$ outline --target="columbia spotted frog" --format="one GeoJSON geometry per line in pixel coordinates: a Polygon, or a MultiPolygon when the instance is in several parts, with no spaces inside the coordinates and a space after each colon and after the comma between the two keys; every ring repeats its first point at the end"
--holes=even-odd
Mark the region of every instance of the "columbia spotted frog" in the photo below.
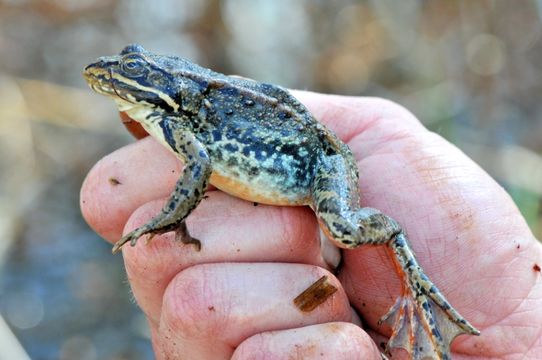
{"type": "Polygon", "coordinates": [[[181,176],[161,212],[148,223],[127,234],[114,245],[114,253],[128,242],[133,246],[141,236],[175,231],[178,241],[194,244],[199,251],[201,243],[190,235],[184,220],[202,199],[209,184],[234,196],[254,202],[285,206],[310,206],[316,215],[322,230],[338,247],[350,249],[367,244],[389,246],[404,287],[396,302],[382,319],[391,325],[393,332],[387,348],[404,347],[414,359],[450,359],[449,343],[459,334],[480,334],[448,302],[443,295],[424,273],[414,255],[404,232],[397,222],[376,209],[360,207],[357,166],[351,151],[337,136],[316,120],[307,109],[286,90],[278,86],[221,74],[199,66],[183,58],[154,54],[137,45],[129,45],[118,55],[101,58],[84,68],[84,76],[92,89],[113,99],[121,112],[139,123],[147,132],[175,154],[185,165],[181,176]]]}

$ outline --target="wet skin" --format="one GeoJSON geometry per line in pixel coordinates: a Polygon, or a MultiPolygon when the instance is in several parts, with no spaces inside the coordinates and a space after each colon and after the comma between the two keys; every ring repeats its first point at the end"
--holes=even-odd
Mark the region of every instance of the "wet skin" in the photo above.
{"type": "Polygon", "coordinates": [[[162,212],[150,222],[125,235],[115,246],[115,251],[128,241],[133,245],[144,233],[153,235],[175,230],[179,241],[200,246],[199,240],[192,238],[185,224],[185,219],[201,200],[209,183],[226,192],[246,200],[275,205],[308,205],[314,210],[322,229],[334,243],[343,248],[354,248],[365,244],[388,245],[403,283],[402,295],[384,318],[394,329],[387,348],[404,347],[416,358],[448,359],[450,342],[461,333],[478,334],[476,330],[454,310],[418,265],[405,235],[398,223],[373,208],[360,208],[357,166],[349,149],[336,136],[315,120],[302,104],[280,87],[216,73],[179,58],[153,54],[137,46],[128,46],[117,56],[103,58],[85,68],[85,77],[94,90],[113,98],[121,111],[140,123],[146,131],[168,148],[185,163],[184,171],[162,212]]]}

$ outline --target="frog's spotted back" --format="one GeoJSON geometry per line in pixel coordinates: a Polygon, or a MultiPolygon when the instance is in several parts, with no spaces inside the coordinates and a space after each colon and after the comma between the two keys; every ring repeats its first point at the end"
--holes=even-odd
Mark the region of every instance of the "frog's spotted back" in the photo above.
{"type": "Polygon", "coordinates": [[[114,247],[115,252],[127,242],[134,246],[140,236],[175,231],[177,239],[186,244],[193,244],[200,250],[201,242],[191,237],[185,223],[186,218],[202,199],[209,183],[230,194],[247,200],[277,205],[309,205],[314,210],[322,230],[341,248],[355,248],[364,244],[387,245],[392,253],[402,280],[403,290],[396,303],[383,318],[394,329],[387,348],[403,347],[416,359],[450,359],[450,343],[459,334],[480,334],[448,302],[419,266],[402,229],[397,222],[375,209],[360,208],[357,165],[349,148],[310,114],[307,109],[283,88],[242,78],[223,75],[199,66],[179,57],[159,55],[147,51],[138,45],[129,45],[117,56],[105,57],[86,67],[84,74],[92,89],[115,100],[120,110],[135,121],[186,164],[173,193],[160,214],[143,226],[124,236],[114,247]]]}

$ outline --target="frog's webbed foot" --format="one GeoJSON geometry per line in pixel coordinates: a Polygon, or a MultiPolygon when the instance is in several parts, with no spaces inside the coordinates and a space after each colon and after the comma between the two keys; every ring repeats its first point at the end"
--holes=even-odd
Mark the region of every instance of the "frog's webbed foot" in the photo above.
{"type": "Polygon", "coordinates": [[[397,347],[404,348],[413,359],[451,359],[449,347],[452,340],[457,336],[465,333],[479,336],[479,332],[470,324],[451,306],[438,289],[428,278],[418,264],[409,246],[405,236],[401,231],[390,243],[390,247],[394,253],[398,271],[403,281],[402,294],[388,312],[378,323],[385,322],[391,326],[393,331],[387,345],[387,351],[397,347]]]}

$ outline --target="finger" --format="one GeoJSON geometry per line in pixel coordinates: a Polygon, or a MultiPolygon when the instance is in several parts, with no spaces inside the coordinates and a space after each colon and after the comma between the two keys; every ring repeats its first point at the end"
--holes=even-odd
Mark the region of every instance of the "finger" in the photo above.
{"type": "Polygon", "coordinates": [[[164,297],[163,311],[160,320],[160,336],[162,348],[172,359],[182,354],[183,358],[212,359],[229,359],[235,348],[247,338],[259,333],[275,330],[296,328],[319,323],[338,321],[351,321],[352,314],[348,300],[336,279],[329,272],[314,266],[294,264],[243,263],[241,264],[209,264],[193,266],[177,275],[168,287],[164,297]],[[323,275],[328,276],[329,282],[339,289],[311,312],[302,312],[292,303],[294,298],[323,275]]]}
{"type": "Polygon", "coordinates": [[[292,329],[266,332],[252,336],[241,343],[236,349],[231,360],[266,359],[312,359],[377,360],[382,359],[376,345],[362,329],[350,323],[342,322],[331,322],[292,329]]]}
{"type": "MultiPolygon", "coordinates": [[[[173,233],[156,236],[147,246],[143,237],[134,248],[127,246],[123,248],[126,269],[135,298],[147,316],[155,320],[159,319],[163,294],[168,284],[175,275],[190,266],[205,263],[234,262],[278,262],[305,263],[325,267],[320,251],[319,230],[311,210],[300,207],[279,207],[259,205],[255,207],[250,203],[232,197],[220,192],[212,192],[198,207],[188,219],[187,224],[192,236],[202,241],[202,251],[195,251],[193,245],[185,245],[175,241],[173,233]]],[[[134,213],[126,227],[126,232],[145,223],[160,210],[162,201],[156,201],[143,206],[134,213]]]]}
{"type": "Polygon", "coordinates": [[[110,242],[114,242],[120,239],[124,227],[130,215],[139,207],[149,201],[167,196],[172,190],[180,174],[181,164],[171,152],[151,138],[150,136],[135,143],[126,146],[104,157],[91,169],[82,186],[80,198],[82,213],[88,224],[101,236],[110,242]]]}

